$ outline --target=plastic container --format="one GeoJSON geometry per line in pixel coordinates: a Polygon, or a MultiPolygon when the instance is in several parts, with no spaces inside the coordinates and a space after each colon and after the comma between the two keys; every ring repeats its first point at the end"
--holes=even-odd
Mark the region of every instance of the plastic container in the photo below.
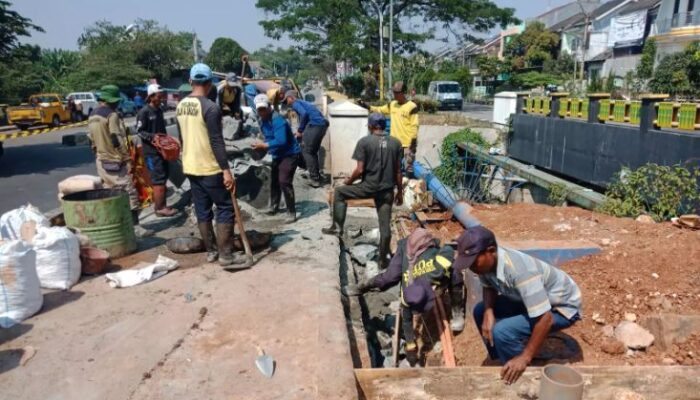
{"type": "Polygon", "coordinates": [[[583,378],[576,370],[564,365],[547,365],[542,370],[542,377],[540,387],[539,400],[581,400],[583,397],[583,389],[584,383],[583,378]]]}

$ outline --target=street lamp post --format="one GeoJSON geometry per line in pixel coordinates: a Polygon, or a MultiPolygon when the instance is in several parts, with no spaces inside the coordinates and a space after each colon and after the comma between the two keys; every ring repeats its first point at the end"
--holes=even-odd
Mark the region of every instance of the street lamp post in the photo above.
{"type": "Polygon", "coordinates": [[[384,81],[383,58],[383,23],[383,14],[380,6],[375,0],[371,0],[372,4],[376,7],[379,18],[379,36],[380,44],[379,42],[380,58],[380,72],[379,76],[380,80],[379,87],[380,85],[380,100],[383,101],[384,99],[384,81]]]}
{"type": "Polygon", "coordinates": [[[389,87],[392,88],[393,86],[393,21],[393,0],[390,0],[390,9],[389,16],[390,20],[389,25],[390,25],[389,30],[389,68],[388,79],[389,87]]]}

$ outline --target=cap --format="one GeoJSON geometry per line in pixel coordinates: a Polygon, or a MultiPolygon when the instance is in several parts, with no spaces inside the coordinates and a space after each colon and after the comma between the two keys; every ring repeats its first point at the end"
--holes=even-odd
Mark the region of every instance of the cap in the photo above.
{"type": "Polygon", "coordinates": [[[368,120],[368,126],[371,128],[379,128],[383,130],[386,128],[386,119],[384,115],[379,113],[373,113],[369,115],[368,120]]]}
{"type": "Polygon", "coordinates": [[[149,97],[154,94],[161,93],[162,91],[162,89],[160,85],[156,84],[149,84],[147,88],[147,97],[149,97]]]}
{"type": "Polygon", "coordinates": [[[457,239],[457,257],[454,266],[455,270],[463,270],[471,267],[479,254],[492,246],[497,246],[496,240],[494,234],[488,229],[480,225],[469,228],[457,239]]]}
{"type": "Polygon", "coordinates": [[[288,90],[284,92],[284,98],[285,100],[290,97],[298,98],[299,96],[299,95],[298,91],[294,90],[288,90]]]}
{"type": "Polygon", "coordinates": [[[117,103],[122,100],[119,93],[119,88],[115,85],[106,85],[101,87],[99,96],[100,100],[110,104],[117,103]]]}
{"type": "Polygon", "coordinates": [[[405,85],[403,81],[396,81],[392,87],[392,91],[396,93],[405,93],[405,85]]]}
{"type": "Polygon", "coordinates": [[[424,313],[433,309],[435,301],[435,295],[433,290],[428,281],[424,279],[417,279],[405,288],[403,290],[403,301],[412,311],[424,313]]]}
{"type": "Polygon", "coordinates": [[[208,65],[202,63],[198,63],[193,65],[190,71],[190,80],[197,82],[205,82],[211,80],[213,76],[211,69],[208,65]]]}
{"type": "Polygon", "coordinates": [[[268,108],[270,105],[269,99],[267,95],[265,94],[259,94],[255,96],[254,100],[255,108],[257,109],[264,108],[268,108]]]}
{"type": "Polygon", "coordinates": [[[237,84],[239,81],[239,77],[234,73],[228,73],[226,76],[226,82],[230,84],[237,84]]]}

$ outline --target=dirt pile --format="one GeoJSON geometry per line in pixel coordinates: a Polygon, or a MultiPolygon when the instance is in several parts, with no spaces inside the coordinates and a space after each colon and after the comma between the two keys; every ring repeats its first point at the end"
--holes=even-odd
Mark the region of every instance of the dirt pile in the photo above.
{"type": "MultiPolygon", "coordinates": [[[[486,226],[493,230],[501,240],[587,240],[601,247],[601,253],[565,263],[560,267],[572,276],[582,290],[583,300],[583,319],[565,332],[581,346],[583,358],[578,362],[585,364],[667,364],[700,365],[700,334],[678,341],[665,350],[654,344],[645,351],[627,351],[622,354],[610,346],[609,331],[622,321],[632,319],[643,325],[645,318],[662,313],[671,314],[700,315],[700,232],[676,228],[669,223],[644,223],[626,218],[617,218],[573,207],[553,207],[529,204],[475,206],[473,214],[486,226]]],[[[476,329],[469,329],[455,339],[461,365],[481,365],[484,360],[485,352],[475,347],[474,342],[480,344],[476,329]]]]}

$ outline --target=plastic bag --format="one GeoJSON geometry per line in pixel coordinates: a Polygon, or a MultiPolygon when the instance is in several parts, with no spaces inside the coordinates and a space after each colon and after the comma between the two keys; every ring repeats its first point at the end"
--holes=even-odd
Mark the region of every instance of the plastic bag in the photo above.
{"type": "Polygon", "coordinates": [[[0,244],[0,291],[2,295],[0,299],[0,327],[8,328],[30,317],[39,311],[43,304],[43,296],[41,292],[40,285],[36,270],[36,254],[31,245],[21,240],[16,240],[0,244]]]}
{"type": "Polygon", "coordinates": [[[78,237],[65,227],[55,227],[49,228],[41,227],[37,229],[37,233],[33,240],[34,248],[36,252],[36,268],[41,287],[51,289],[67,290],[77,283],[81,275],[80,246],[78,237]]]}
{"type": "Polygon", "coordinates": [[[99,189],[100,189],[104,186],[100,177],[89,175],[76,175],[65,179],[58,183],[59,200],[65,196],[76,192],[99,189]]]}
{"type": "Polygon", "coordinates": [[[161,255],[159,255],[155,263],[137,269],[123,270],[118,272],[105,274],[105,278],[112,288],[123,288],[135,286],[161,277],[179,266],[177,261],[161,255]]]}
{"type": "Polygon", "coordinates": [[[27,205],[7,212],[0,217],[0,238],[7,240],[17,240],[21,239],[21,227],[24,222],[31,221],[35,221],[37,229],[38,227],[50,227],[50,221],[43,215],[39,209],[28,203],[27,205]]]}

